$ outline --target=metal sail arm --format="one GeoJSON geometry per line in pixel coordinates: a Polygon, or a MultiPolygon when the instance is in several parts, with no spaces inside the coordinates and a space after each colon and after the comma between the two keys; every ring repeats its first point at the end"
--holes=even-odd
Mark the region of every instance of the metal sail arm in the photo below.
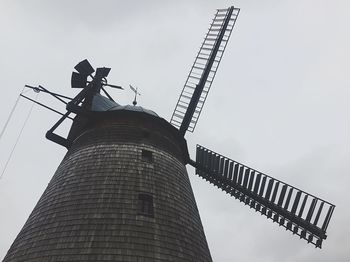
{"type": "Polygon", "coordinates": [[[252,208],[271,219],[283,227],[318,247],[321,248],[323,240],[327,238],[326,231],[335,207],[335,205],[303,191],[283,182],[212,151],[197,144],[196,155],[196,162],[190,160],[189,163],[196,168],[196,174],[198,175],[252,208]]]}
{"type": "Polygon", "coordinates": [[[25,85],[26,88],[29,88],[36,92],[42,92],[50,94],[52,96],[58,100],[65,104],[67,104],[67,102],[60,98],[69,99],[67,100],[72,100],[73,98],[59,94],[52,92],[45,88],[40,85],[38,87],[34,87],[29,85],[25,85]]]}
{"type": "MultiPolygon", "coordinates": [[[[28,96],[21,94],[20,95],[20,96],[28,100],[45,108],[62,116],[64,115],[63,113],[59,112],[59,111],[52,108],[48,106],[33,99],[28,97],[28,96]]],[[[66,117],[68,118],[72,120],[74,119],[70,117],[66,117]]]]}
{"type": "Polygon", "coordinates": [[[171,119],[171,124],[180,129],[180,132],[183,136],[187,130],[193,132],[210,88],[216,74],[216,72],[236,21],[240,9],[232,7],[218,10],[216,14],[194,62],[176,106],[171,119]]]}

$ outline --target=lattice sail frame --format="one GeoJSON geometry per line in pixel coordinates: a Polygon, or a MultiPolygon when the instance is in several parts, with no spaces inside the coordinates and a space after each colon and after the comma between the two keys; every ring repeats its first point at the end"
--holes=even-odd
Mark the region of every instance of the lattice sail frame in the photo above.
{"type": "Polygon", "coordinates": [[[230,194],[252,208],[271,219],[275,222],[303,238],[317,247],[321,248],[323,239],[326,239],[326,231],[334,209],[335,205],[305,192],[299,189],[244,165],[212,151],[197,144],[196,153],[196,163],[193,164],[196,168],[196,174],[230,194]]]}
{"type": "Polygon", "coordinates": [[[170,121],[173,126],[179,128],[184,124],[183,122],[186,114],[189,109],[194,112],[190,112],[183,132],[188,131],[193,132],[199,118],[200,114],[214,78],[229,39],[239,13],[240,9],[232,7],[225,9],[218,9],[193,64],[182,91],[170,121]],[[198,93],[198,99],[191,108],[190,104],[195,94],[195,90],[201,89],[198,93]]]}

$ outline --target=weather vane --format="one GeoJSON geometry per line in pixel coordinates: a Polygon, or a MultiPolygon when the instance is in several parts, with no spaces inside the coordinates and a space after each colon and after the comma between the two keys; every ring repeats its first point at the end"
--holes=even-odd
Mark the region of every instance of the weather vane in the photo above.
{"type": "Polygon", "coordinates": [[[138,88],[136,87],[135,89],[130,83],[129,85],[130,89],[135,93],[133,104],[135,107],[137,103],[136,99],[137,97],[137,95],[142,95],[138,92],[138,88]]]}

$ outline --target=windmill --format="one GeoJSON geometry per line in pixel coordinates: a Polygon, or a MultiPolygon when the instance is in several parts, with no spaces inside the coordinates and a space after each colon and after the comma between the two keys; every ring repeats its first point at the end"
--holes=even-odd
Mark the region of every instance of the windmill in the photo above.
{"type": "Polygon", "coordinates": [[[104,87],[121,87],[108,84],[106,80],[111,68],[100,67],[95,70],[86,59],[75,66],[76,72],[72,73],[72,87],[82,89],[73,99],[53,93],[42,87],[28,87],[38,92],[46,92],[58,99],[66,99],[67,110],[46,134],[48,139],[67,148],[67,153],[35,208],[5,257],[4,261],[32,260],[45,261],[140,261],[212,261],[185,166],[188,164],[196,168],[196,174],[288,230],[320,248],[326,236],[326,231],[335,206],[328,202],[197,144],[195,161],[189,155],[185,135],[187,131],[193,132],[195,128],[240,10],[233,7],[217,10],[180,95],[170,122],[159,117],[155,112],[136,105],[118,105],[104,87]],[[67,136],[61,136],[54,132],[67,119],[74,121],[67,136]]]}

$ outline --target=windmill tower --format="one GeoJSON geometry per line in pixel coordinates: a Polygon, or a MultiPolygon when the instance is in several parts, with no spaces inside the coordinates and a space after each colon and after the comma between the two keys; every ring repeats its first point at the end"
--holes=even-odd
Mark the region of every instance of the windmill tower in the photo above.
{"type": "Polygon", "coordinates": [[[184,136],[187,131],[193,132],[240,10],[232,7],[217,11],[195,60],[169,123],[154,112],[139,106],[120,106],[105,90],[105,86],[118,87],[106,83],[110,68],[98,68],[94,70],[87,60],[82,61],[74,68],[78,71],[72,73],[72,87],[82,89],[76,97],[67,103],[67,111],[47,133],[47,138],[69,149],[39,201],[3,261],[212,261],[186,170],[186,163],[194,166],[198,175],[260,213],[318,247],[326,237],[326,230],[334,209],[334,205],[267,175],[198,145],[196,160],[190,158],[184,136]],[[54,130],[72,114],[76,114],[67,137],[58,136],[54,130]]]}

